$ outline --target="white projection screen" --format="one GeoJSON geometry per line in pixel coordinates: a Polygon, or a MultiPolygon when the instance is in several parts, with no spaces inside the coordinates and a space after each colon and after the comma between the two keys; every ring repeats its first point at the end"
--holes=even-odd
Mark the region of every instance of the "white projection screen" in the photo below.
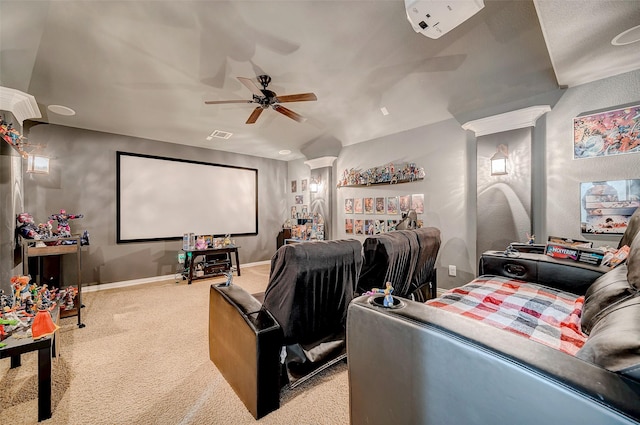
{"type": "Polygon", "coordinates": [[[258,235],[258,174],[256,169],[121,152],[117,152],[117,243],[157,241],[181,239],[184,233],[219,236],[227,234],[234,236],[258,235]]]}

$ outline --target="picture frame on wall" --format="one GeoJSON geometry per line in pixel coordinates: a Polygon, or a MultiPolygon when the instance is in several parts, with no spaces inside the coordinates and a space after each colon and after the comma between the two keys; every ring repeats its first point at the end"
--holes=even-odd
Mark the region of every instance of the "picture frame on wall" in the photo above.
{"type": "Polygon", "coordinates": [[[364,233],[364,220],[360,219],[355,219],[354,222],[354,234],[357,235],[363,235],[364,233]]]}
{"type": "Polygon", "coordinates": [[[375,233],[375,229],[374,220],[372,219],[366,219],[364,225],[365,234],[368,235],[374,235],[375,233]]]}
{"type": "Polygon", "coordinates": [[[577,117],[573,119],[574,153],[574,159],[600,157],[632,153],[640,153],[640,106],[636,105],[577,117]]]}
{"type": "Polygon", "coordinates": [[[387,222],[386,231],[388,232],[395,231],[396,229],[397,223],[398,225],[399,220],[395,219],[388,219],[387,222]]]}
{"type": "Polygon", "coordinates": [[[291,183],[291,191],[292,193],[296,193],[297,191],[297,180],[292,180],[291,183]]]}
{"type": "Polygon", "coordinates": [[[303,196],[304,195],[296,195],[295,198],[295,203],[298,204],[303,204],[304,199],[303,196]]]}
{"type": "Polygon", "coordinates": [[[380,234],[385,233],[386,229],[386,221],[383,219],[376,219],[374,223],[375,228],[374,231],[375,234],[380,234]]]}
{"type": "Polygon", "coordinates": [[[385,197],[376,197],[375,200],[375,214],[385,214],[386,212],[385,197]]]}
{"type": "Polygon", "coordinates": [[[364,210],[363,205],[363,198],[354,198],[354,213],[357,214],[362,214],[364,210]]]}
{"type": "Polygon", "coordinates": [[[640,205],[640,179],[632,179],[628,180],[617,180],[584,182],[580,184],[581,208],[581,232],[585,234],[623,234],[627,228],[631,216],[640,205]]]}
{"type": "Polygon", "coordinates": [[[411,209],[415,210],[417,214],[421,214],[424,213],[424,194],[415,194],[411,195],[411,209]]]}
{"type": "Polygon", "coordinates": [[[302,179],[301,182],[301,190],[302,192],[306,192],[307,190],[307,179],[302,179]]]}
{"type": "Polygon", "coordinates": [[[411,200],[411,196],[409,195],[404,195],[399,197],[399,209],[401,213],[405,213],[409,211],[410,210],[411,200]]]}
{"type": "Polygon", "coordinates": [[[352,219],[345,219],[345,233],[348,234],[353,234],[354,232],[354,220],[352,219]]]}
{"type": "Polygon", "coordinates": [[[303,219],[307,219],[309,218],[308,207],[307,205],[302,205],[301,211],[302,217],[303,219]]]}
{"type": "Polygon", "coordinates": [[[392,197],[387,197],[387,214],[392,215],[397,215],[399,211],[399,197],[397,196],[390,196],[392,197]]]}
{"type": "Polygon", "coordinates": [[[363,199],[364,209],[364,213],[367,214],[374,214],[375,209],[374,208],[374,198],[372,197],[366,197],[363,199]]]}
{"type": "Polygon", "coordinates": [[[353,212],[353,198],[345,198],[344,202],[344,212],[347,214],[352,214],[353,212]]]}
{"type": "Polygon", "coordinates": [[[291,209],[291,219],[297,219],[297,210],[296,206],[292,206],[291,209]]]}

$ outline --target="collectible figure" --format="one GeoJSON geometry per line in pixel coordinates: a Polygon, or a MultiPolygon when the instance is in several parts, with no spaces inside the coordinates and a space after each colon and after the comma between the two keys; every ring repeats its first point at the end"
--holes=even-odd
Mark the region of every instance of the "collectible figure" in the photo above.
{"type": "Polygon", "coordinates": [[[35,239],[38,234],[38,228],[35,224],[34,218],[31,214],[23,212],[17,215],[17,230],[21,236],[25,237],[23,238],[35,239]]]}
{"type": "Polygon", "coordinates": [[[83,218],[83,214],[68,214],[65,209],[61,209],[59,214],[53,214],[49,216],[49,220],[54,220],[58,222],[57,233],[57,237],[67,237],[71,236],[69,220],[83,218]]]}

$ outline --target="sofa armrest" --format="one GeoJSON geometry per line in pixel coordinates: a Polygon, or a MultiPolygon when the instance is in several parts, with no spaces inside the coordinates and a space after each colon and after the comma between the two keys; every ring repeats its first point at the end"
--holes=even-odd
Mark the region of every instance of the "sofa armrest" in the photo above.
{"type": "Polygon", "coordinates": [[[518,253],[514,255],[506,255],[501,251],[487,251],[481,255],[479,266],[479,275],[490,274],[532,282],[579,295],[584,295],[589,286],[600,276],[611,269],[605,266],[594,266],[589,264],[567,260],[559,260],[543,254],[533,253],[518,253]]]}
{"type": "Polygon", "coordinates": [[[543,423],[616,424],[638,424],[640,419],[640,385],[619,375],[546,346],[513,334],[434,307],[406,300],[404,308],[388,309],[371,305],[367,296],[356,298],[350,305],[347,322],[347,350],[349,369],[351,424],[456,424],[531,425],[543,423]]]}
{"type": "Polygon", "coordinates": [[[262,304],[247,292],[238,286],[211,285],[210,292],[209,321],[209,348],[210,358],[253,416],[258,419],[279,407],[281,365],[279,356],[283,343],[282,331],[278,323],[268,311],[262,308],[262,304]]]}

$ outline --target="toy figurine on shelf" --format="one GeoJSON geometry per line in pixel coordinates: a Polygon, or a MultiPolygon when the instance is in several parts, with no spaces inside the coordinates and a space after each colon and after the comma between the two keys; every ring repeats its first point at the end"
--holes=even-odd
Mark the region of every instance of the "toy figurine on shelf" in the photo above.
{"type": "Polygon", "coordinates": [[[527,244],[532,245],[535,243],[535,235],[527,233],[526,234],[527,240],[527,244]]]}
{"type": "Polygon", "coordinates": [[[24,212],[17,215],[16,219],[17,223],[17,230],[19,234],[25,238],[31,239],[35,239],[38,234],[38,228],[35,223],[33,216],[28,213],[24,212]]]}
{"type": "Polygon", "coordinates": [[[208,248],[208,245],[204,237],[201,236],[196,239],[195,248],[198,250],[202,250],[208,248]]]}
{"type": "Polygon", "coordinates": [[[61,209],[59,214],[51,214],[48,219],[57,221],[58,225],[57,230],[57,237],[70,237],[71,235],[69,220],[83,218],[83,214],[68,214],[65,209],[61,209]]]}

